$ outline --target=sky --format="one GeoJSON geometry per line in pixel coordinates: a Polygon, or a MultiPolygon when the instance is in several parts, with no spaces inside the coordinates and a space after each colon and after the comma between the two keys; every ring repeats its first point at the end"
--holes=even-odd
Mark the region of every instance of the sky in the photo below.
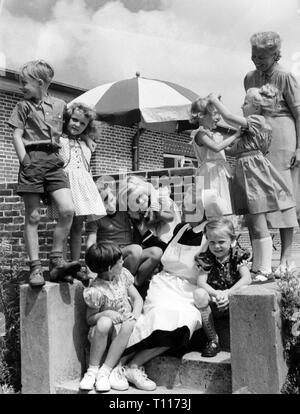
{"type": "Polygon", "coordinates": [[[38,58],[46,59],[55,68],[55,80],[83,88],[90,89],[101,84],[134,77],[137,70],[143,77],[167,80],[185,86],[201,96],[214,92],[222,95],[222,100],[234,111],[239,112],[244,97],[243,79],[247,71],[254,69],[251,57],[249,38],[256,31],[277,31],[283,39],[281,64],[294,73],[300,82],[300,0],[32,0],[0,0],[0,67],[17,70],[24,62],[38,58]]]}

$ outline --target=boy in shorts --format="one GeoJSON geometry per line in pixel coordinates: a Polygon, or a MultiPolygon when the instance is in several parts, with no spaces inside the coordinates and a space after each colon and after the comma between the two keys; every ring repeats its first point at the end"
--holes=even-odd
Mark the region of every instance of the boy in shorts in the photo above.
{"type": "Polygon", "coordinates": [[[48,88],[54,76],[54,71],[48,63],[42,60],[36,60],[24,64],[19,75],[21,90],[24,95],[24,100],[18,102],[13,111],[8,122],[13,129],[13,142],[20,164],[17,193],[23,197],[25,206],[25,223],[24,232],[25,244],[30,262],[30,268],[29,283],[31,287],[42,287],[45,283],[39,253],[38,225],[40,220],[40,202],[42,198],[50,196],[56,204],[59,212],[59,217],[54,230],[52,247],[49,266],[50,274],[50,281],[54,282],[65,281],[71,282],[81,267],[80,262],[66,262],[63,258],[63,247],[71,227],[74,209],[67,176],[63,169],[63,160],[58,156],[59,140],[62,133],[63,117],[66,105],[64,101],[48,95],[48,88]]]}

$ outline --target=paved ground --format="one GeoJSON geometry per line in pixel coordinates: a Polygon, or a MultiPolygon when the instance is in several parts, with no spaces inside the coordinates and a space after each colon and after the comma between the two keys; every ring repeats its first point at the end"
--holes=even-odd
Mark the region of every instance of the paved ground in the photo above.
{"type": "MultiPolygon", "coordinates": [[[[278,251],[273,251],[272,262],[272,264],[273,268],[277,268],[280,262],[280,251],[276,250],[278,251]]],[[[300,249],[296,250],[293,250],[293,260],[300,272],[300,249]]]]}

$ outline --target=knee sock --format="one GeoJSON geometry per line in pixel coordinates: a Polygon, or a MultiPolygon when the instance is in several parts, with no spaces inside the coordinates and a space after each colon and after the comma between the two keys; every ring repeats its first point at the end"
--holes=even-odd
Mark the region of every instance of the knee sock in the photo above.
{"type": "Polygon", "coordinates": [[[205,308],[200,309],[201,314],[202,318],[202,325],[205,333],[209,341],[214,341],[219,342],[219,339],[217,333],[215,329],[212,312],[210,306],[208,306],[205,308]]]}
{"type": "Polygon", "coordinates": [[[272,269],[271,267],[272,263],[272,238],[270,237],[259,239],[255,239],[252,241],[253,253],[253,259],[252,270],[261,272],[267,274],[271,273],[272,269]]]}
{"type": "Polygon", "coordinates": [[[29,262],[30,270],[31,271],[35,270],[37,268],[41,268],[41,263],[39,259],[35,260],[33,260],[29,262]]]}

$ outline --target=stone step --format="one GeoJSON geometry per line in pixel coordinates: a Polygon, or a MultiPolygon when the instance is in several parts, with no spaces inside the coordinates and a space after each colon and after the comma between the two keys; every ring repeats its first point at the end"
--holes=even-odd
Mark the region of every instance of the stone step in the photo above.
{"type": "Polygon", "coordinates": [[[108,392],[103,393],[99,393],[94,390],[90,391],[79,391],[79,379],[77,380],[70,380],[56,386],[56,394],[90,394],[113,395],[118,395],[123,396],[121,395],[136,394],[169,394],[202,394],[204,393],[193,388],[177,386],[173,388],[168,388],[164,386],[157,386],[156,390],[152,391],[146,391],[140,390],[132,386],[130,386],[128,390],[124,391],[111,390],[108,392]]]}
{"type": "Polygon", "coordinates": [[[232,393],[231,367],[230,352],[221,351],[217,356],[210,358],[202,357],[199,352],[192,352],[185,354],[182,358],[166,357],[158,357],[149,362],[145,367],[147,373],[150,378],[155,381],[157,385],[164,386],[168,388],[181,387],[193,388],[202,393],[213,394],[228,394],[232,393]]]}
{"type": "MultiPolygon", "coordinates": [[[[231,394],[232,390],[231,381],[231,372],[230,353],[222,351],[215,357],[211,358],[203,358],[199,352],[191,352],[185,355],[181,358],[170,357],[164,356],[155,358],[145,366],[148,377],[155,381],[157,385],[157,389],[149,393],[159,394],[231,394]]],[[[68,394],[87,393],[79,391],[79,379],[75,380],[70,380],[56,386],[56,394],[68,394]]],[[[123,392],[111,390],[108,394],[141,394],[146,392],[137,389],[131,386],[128,390],[123,392]]],[[[94,390],[88,393],[97,393],[94,390]]]]}

